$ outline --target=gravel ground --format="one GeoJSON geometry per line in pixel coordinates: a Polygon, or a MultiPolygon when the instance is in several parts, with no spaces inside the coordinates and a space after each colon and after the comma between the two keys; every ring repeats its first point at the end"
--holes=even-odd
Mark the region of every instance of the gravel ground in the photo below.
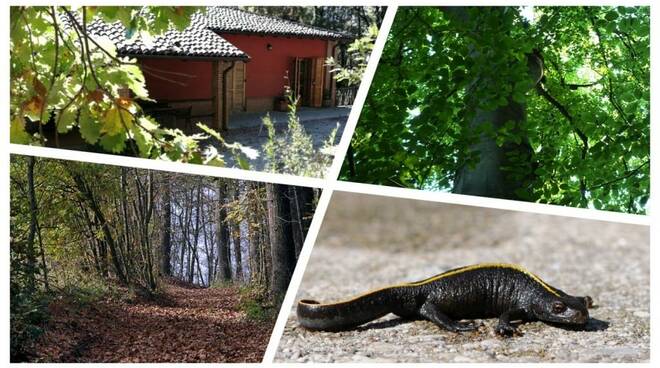
{"type": "MultiPolygon", "coordinates": [[[[263,146],[267,141],[268,134],[266,127],[261,127],[233,129],[223,134],[223,138],[229,143],[239,142],[243,145],[253,148],[259,152],[259,156],[250,161],[253,170],[258,171],[263,171],[266,163],[264,157],[263,146]]],[[[334,129],[337,128],[335,139],[335,146],[339,142],[348,116],[341,118],[322,119],[302,122],[305,131],[312,137],[315,149],[320,149],[328,138],[334,129]]],[[[224,152],[223,157],[227,162],[229,168],[237,165],[229,152],[224,152]]],[[[280,132],[286,128],[286,124],[276,124],[276,131],[280,132]]]]}
{"type": "Polygon", "coordinates": [[[335,192],[296,299],[309,298],[325,302],[335,301],[373,288],[404,281],[416,281],[455,267],[482,262],[504,262],[521,264],[549,283],[571,294],[593,296],[597,308],[590,311],[591,319],[585,331],[572,331],[536,322],[520,325],[523,336],[506,339],[494,335],[495,319],[484,320],[479,331],[459,334],[444,331],[427,321],[403,321],[392,314],[351,331],[337,333],[311,332],[298,327],[293,308],[285,329],[275,361],[282,362],[643,362],[649,360],[650,341],[649,248],[649,227],[525,213],[335,192]]]}

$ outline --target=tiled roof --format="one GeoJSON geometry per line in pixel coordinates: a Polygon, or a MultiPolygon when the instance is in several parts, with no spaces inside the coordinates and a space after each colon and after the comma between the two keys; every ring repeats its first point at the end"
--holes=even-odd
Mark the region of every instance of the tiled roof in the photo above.
{"type": "Polygon", "coordinates": [[[111,39],[115,44],[119,55],[136,56],[174,56],[205,57],[229,59],[249,59],[248,55],[206,27],[200,27],[195,18],[200,18],[199,14],[194,14],[190,26],[183,31],[170,30],[163,34],[153,38],[151,44],[144,43],[139,37],[128,39],[125,34],[125,28],[119,21],[109,24],[99,20],[95,20],[88,25],[88,33],[93,36],[105,36],[111,39]]]}
{"type": "Polygon", "coordinates": [[[208,19],[207,27],[219,33],[255,34],[264,35],[274,35],[307,38],[336,39],[349,39],[353,37],[350,34],[307,25],[269,16],[260,15],[241,10],[237,8],[221,7],[208,7],[205,17],[208,19]]]}
{"type": "MultiPolygon", "coordinates": [[[[87,24],[88,32],[91,36],[107,37],[115,43],[119,55],[130,56],[177,56],[228,59],[250,59],[247,54],[217,34],[251,34],[323,39],[349,39],[350,35],[268,16],[259,15],[234,8],[220,7],[208,7],[206,13],[198,12],[192,15],[191,23],[184,31],[170,30],[163,34],[152,39],[151,43],[145,43],[138,37],[127,39],[125,27],[120,22],[108,23],[98,19],[87,24]]],[[[65,14],[63,20],[65,24],[71,24],[65,14]]]]}

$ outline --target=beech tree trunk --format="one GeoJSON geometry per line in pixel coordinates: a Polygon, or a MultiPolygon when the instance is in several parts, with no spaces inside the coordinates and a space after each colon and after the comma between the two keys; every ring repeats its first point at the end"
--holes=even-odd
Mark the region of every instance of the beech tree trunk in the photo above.
{"type": "MultiPolygon", "coordinates": [[[[478,152],[478,163],[473,167],[465,164],[456,171],[452,192],[456,193],[508,199],[519,199],[522,194],[518,191],[526,188],[534,178],[533,151],[528,139],[522,127],[526,118],[526,104],[514,101],[509,95],[507,105],[488,111],[479,108],[479,101],[467,95],[468,106],[474,106],[474,115],[467,128],[471,131],[477,131],[485,124],[492,124],[492,131],[496,132],[508,122],[513,122],[512,133],[522,137],[519,143],[508,142],[498,145],[495,137],[486,133],[481,134],[478,142],[471,147],[471,151],[478,152]]],[[[527,63],[530,89],[535,88],[543,76],[543,61],[538,55],[529,53],[527,63]]],[[[443,10],[454,16],[457,21],[468,21],[470,16],[466,8],[456,7],[448,7],[443,10]]],[[[472,83],[481,86],[488,82],[502,84],[501,78],[483,76],[472,83]]],[[[497,90],[499,86],[487,86],[497,90]]],[[[516,80],[512,80],[511,85],[515,84],[516,80]]],[[[472,57],[476,56],[474,52],[472,57]]]]}

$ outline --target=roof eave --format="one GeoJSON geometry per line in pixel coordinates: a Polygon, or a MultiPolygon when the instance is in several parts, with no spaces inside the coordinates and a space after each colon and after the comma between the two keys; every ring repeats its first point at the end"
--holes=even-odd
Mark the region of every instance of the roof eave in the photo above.
{"type": "Polygon", "coordinates": [[[304,39],[330,40],[335,41],[351,41],[356,38],[345,36],[319,36],[299,34],[289,33],[258,32],[252,31],[219,30],[215,29],[212,29],[215,33],[221,36],[224,34],[231,35],[240,35],[255,36],[268,37],[266,36],[275,37],[293,38],[304,39]]]}
{"type": "Polygon", "coordinates": [[[177,59],[197,61],[239,61],[248,62],[252,59],[248,56],[222,56],[182,55],[160,54],[139,54],[123,53],[119,56],[124,56],[131,57],[139,59],[177,59]]]}

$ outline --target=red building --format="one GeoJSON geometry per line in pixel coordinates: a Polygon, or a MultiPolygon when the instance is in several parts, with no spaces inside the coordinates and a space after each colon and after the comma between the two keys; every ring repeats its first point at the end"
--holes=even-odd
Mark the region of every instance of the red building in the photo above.
{"type": "Polygon", "coordinates": [[[349,34],[306,25],[272,17],[259,15],[233,8],[221,7],[209,7],[206,11],[193,14],[188,28],[181,32],[172,30],[156,38],[148,45],[137,39],[127,40],[124,35],[124,28],[120,23],[108,24],[98,21],[90,24],[90,33],[110,37],[117,45],[118,54],[137,58],[140,62],[150,96],[162,106],[172,109],[189,109],[191,117],[211,117],[215,128],[228,129],[230,114],[238,112],[256,112],[276,109],[288,84],[299,97],[301,105],[314,107],[334,106],[335,84],[324,62],[327,57],[336,55],[339,43],[350,40],[349,34]]]}

